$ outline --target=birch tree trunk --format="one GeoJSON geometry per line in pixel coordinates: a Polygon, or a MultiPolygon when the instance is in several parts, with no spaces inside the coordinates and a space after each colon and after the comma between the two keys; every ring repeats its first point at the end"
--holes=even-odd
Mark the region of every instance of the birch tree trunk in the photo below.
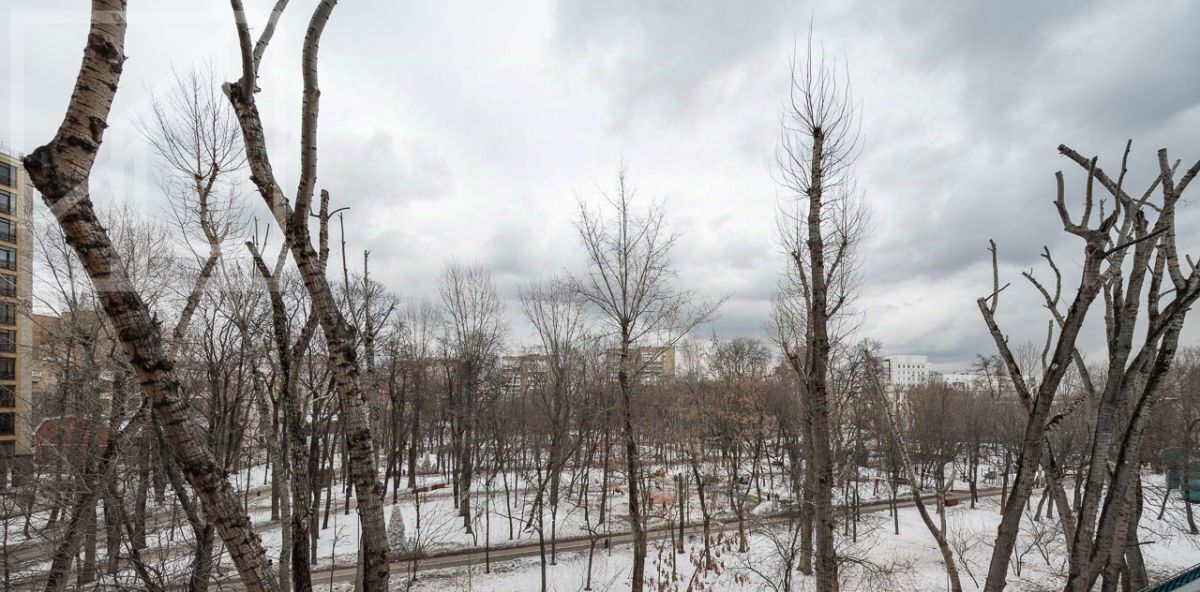
{"type": "Polygon", "coordinates": [[[89,194],[89,179],[124,64],[125,2],[120,0],[93,0],[91,25],[80,71],[62,124],[51,143],[38,148],[24,160],[32,182],[55,217],[94,285],[105,313],[116,331],[127,359],[160,419],[178,464],[221,535],[248,591],[275,591],[276,585],[265,567],[265,553],[238,501],[235,493],[204,443],[204,436],[180,396],[180,386],[173,373],[173,365],[166,355],[160,330],[119,263],[115,249],[95,213],[89,194]]]}
{"type": "Polygon", "coordinates": [[[270,33],[265,31],[258,48],[251,48],[249,28],[240,0],[232,0],[243,64],[242,78],[235,83],[225,83],[224,89],[239,120],[252,180],[287,238],[287,244],[317,314],[329,350],[340,410],[339,419],[344,438],[347,463],[356,498],[361,527],[362,585],[366,592],[386,591],[389,577],[389,557],[383,508],[385,491],[379,479],[371,427],[361,387],[354,329],[337,305],[328,280],[322,258],[313,247],[308,226],[309,212],[315,189],[317,149],[316,137],[320,91],[317,82],[317,54],[320,37],[337,0],[323,0],[312,13],[303,48],[303,90],[301,142],[301,175],[293,210],[275,177],[267,150],[265,134],[254,96],[258,65],[270,33]]]}

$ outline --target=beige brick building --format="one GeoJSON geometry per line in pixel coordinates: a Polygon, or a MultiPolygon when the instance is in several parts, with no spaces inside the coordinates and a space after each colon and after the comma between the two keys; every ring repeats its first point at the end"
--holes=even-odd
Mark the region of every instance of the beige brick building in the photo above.
{"type": "MultiPolygon", "coordinates": [[[[12,466],[11,458],[27,456],[31,451],[30,401],[31,397],[31,327],[30,314],[32,290],[32,257],[31,224],[33,191],[18,156],[0,147],[0,467],[12,466]]],[[[7,476],[0,471],[0,486],[7,476]]]]}
{"type": "MultiPolygon", "coordinates": [[[[644,386],[655,385],[672,380],[675,376],[675,347],[635,347],[630,350],[632,369],[637,382],[644,386]]],[[[619,363],[619,350],[614,348],[606,351],[606,360],[611,377],[615,382],[619,363]]]]}
{"type": "Polygon", "coordinates": [[[526,354],[518,356],[505,356],[500,359],[500,372],[502,380],[500,388],[502,394],[511,397],[515,397],[546,385],[550,369],[550,357],[542,354],[526,354]]]}

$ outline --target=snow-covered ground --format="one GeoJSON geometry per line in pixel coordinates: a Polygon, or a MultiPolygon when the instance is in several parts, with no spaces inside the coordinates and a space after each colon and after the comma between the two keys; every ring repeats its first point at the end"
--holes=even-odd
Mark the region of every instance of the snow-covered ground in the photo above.
{"type": "MultiPolygon", "coordinates": [[[[691,536],[682,555],[672,554],[669,541],[651,541],[646,573],[658,590],[777,590],[784,581],[782,550],[795,548],[787,526],[756,524],[760,517],[783,507],[774,501],[764,502],[758,497],[788,497],[781,478],[772,486],[766,479],[760,487],[737,487],[742,493],[750,489],[745,508],[750,514],[749,552],[738,553],[736,526],[718,530],[711,550],[717,569],[698,572],[704,542],[691,536]]],[[[421,494],[419,507],[411,494],[402,494],[395,505],[387,495],[387,520],[399,511],[404,518],[406,533],[427,554],[491,545],[495,547],[536,542],[538,533],[531,523],[534,494],[528,475],[514,472],[494,476],[489,486],[482,475],[473,488],[473,533],[466,532],[447,488],[421,494]]],[[[840,553],[850,559],[843,568],[844,590],[945,590],[946,579],[939,552],[914,508],[899,511],[899,535],[888,511],[864,513],[855,533],[843,532],[840,553]]],[[[1146,510],[1141,521],[1143,548],[1152,580],[1200,562],[1200,536],[1188,534],[1183,502],[1176,496],[1169,498],[1162,521],[1157,518],[1163,499],[1163,476],[1148,475],[1144,477],[1146,510]]],[[[1059,589],[1065,571],[1064,542],[1055,520],[1025,520],[1009,578],[1012,590],[1059,589]]],[[[964,590],[976,590],[986,569],[999,516],[997,498],[984,498],[974,510],[965,502],[948,510],[948,536],[957,555],[964,590]]],[[[540,564],[536,557],[492,565],[492,573],[484,573],[483,567],[422,571],[414,590],[540,590],[540,564]]],[[[316,567],[354,565],[358,546],[358,521],[353,506],[346,515],[344,489],[334,484],[327,525],[321,515],[316,567]]],[[[164,573],[183,573],[189,560],[187,553],[171,553],[172,549],[190,549],[192,534],[176,508],[155,521],[176,526],[148,532],[147,559],[164,573]]],[[[245,492],[252,519],[271,557],[278,557],[282,534],[280,521],[271,521],[266,471],[259,466],[236,475],[237,488],[245,492]]],[[[560,540],[587,534],[589,524],[595,525],[600,501],[599,472],[584,497],[565,474],[556,530],[560,540]]],[[[592,590],[626,588],[632,559],[630,548],[619,546],[611,550],[597,549],[591,570],[592,590]]],[[[651,526],[663,526],[678,517],[676,486],[668,467],[650,467],[650,494],[656,508],[651,512],[651,526]]],[[[563,552],[547,574],[548,590],[583,590],[588,572],[586,554],[563,552]]],[[[608,527],[617,532],[626,529],[626,489],[623,477],[610,474],[608,527]]],[[[708,486],[707,505],[714,518],[732,518],[730,485],[717,481],[708,486]]],[[[887,499],[892,493],[871,474],[864,474],[858,489],[861,503],[887,499]]],[[[694,484],[687,482],[686,516],[691,524],[702,519],[694,484]]],[[[811,590],[811,579],[793,570],[792,590],[811,590]]],[[[226,557],[222,557],[223,579],[236,579],[226,557]]],[[[422,475],[422,486],[444,481],[439,475],[422,475]]],[[[402,589],[406,584],[404,574],[395,574],[393,582],[402,589]]],[[[548,539],[551,520],[549,508],[543,509],[548,539]]],[[[907,501],[907,487],[900,488],[900,500],[907,501]]],[[[838,489],[839,501],[846,501],[845,491],[838,489]]],[[[45,568],[26,564],[24,571],[45,568]]],[[[39,512],[34,525],[45,520],[39,512]]]]}
{"type": "MultiPolygon", "coordinates": [[[[892,517],[886,512],[866,514],[859,526],[857,543],[844,536],[839,551],[852,560],[843,566],[843,590],[902,590],[927,591],[947,589],[945,572],[936,546],[914,508],[899,511],[899,535],[894,533],[892,517]]],[[[695,536],[688,541],[683,555],[673,555],[669,541],[651,541],[646,572],[650,590],[717,590],[742,591],[781,590],[783,584],[781,550],[789,548],[791,532],[784,526],[757,528],[750,536],[750,551],[738,554],[735,534],[731,529],[719,534],[712,553],[719,569],[700,572],[702,542],[695,536]]],[[[1177,495],[1170,499],[1163,520],[1156,519],[1162,499],[1162,477],[1147,477],[1146,510],[1142,523],[1143,550],[1152,582],[1200,562],[1200,536],[1187,534],[1182,502],[1177,495]]],[[[1060,590],[1065,576],[1064,541],[1055,521],[1044,519],[1038,522],[1024,520],[1008,579],[1011,591],[1060,590]]],[[[958,560],[964,590],[980,590],[999,518],[998,498],[985,498],[974,510],[965,503],[948,509],[948,532],[958,560]]],[[[424,591],[513,591],[540,590],[540,561],[535,557],[493,566],[492,573],[484,573],[483,567],[459,568],[422,573],[412,589],[424,591]]],[[[609,551],[596,551],[591,573],[593,590],[627,589],[632,555],[628,547],[619,547],[609,551]]],[[[563,553],[557,565],[548,567],[547,590],[566,592],[584,590],[587,571],[587,553],[563,553]]],[[[812,578],[794,572],[792,590],[813,590],[812,578]]],[[[402,590],[407,583],[404,575],[396,574],[394,586],[402,590]]]]}

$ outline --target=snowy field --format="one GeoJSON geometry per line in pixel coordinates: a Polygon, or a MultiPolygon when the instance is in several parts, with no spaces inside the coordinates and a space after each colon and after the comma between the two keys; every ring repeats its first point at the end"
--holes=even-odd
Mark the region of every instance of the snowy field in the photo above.
{"type": "MultiPolygon", "coordinates": [[[[789,527],[763,518],[784,505],[759,498],[785,494],[785,490],[764,486],[737,488],[746,498],[749,551],[738,552],[736,525],[715,525],[710,550],[713,570],[701,570],[704,543],[698,535],[688,535],[683,554],[673,554],[670,539],[651,540],[646,571],[651,590],[784,590],[786,557],[792,555],[790,590],[811,590],[813,580],[794,569],[796,542],[789,527]]],[[[519,472],[478,480],[473,497],[473,533],[466,532],[447,488],[421,494],[419,508],[411,494],[401,494],[396,505],[388,495],[386,511],[389,524],[397,511],[404,517],[406,537],[427,555],[488,546],[495,548],[537,542],[538,534],[533,519],[533,489],[519,472]]],[[[887,508],[863,513],[856,529],[839,532],[844,590],[947,590],[945,573],[936,546],[914,508],[900,508],[897,526],[887,508]]],[[[1200,562],[1200,535],[1189,535],[1184,504],[1176,491],[1163,509],[1163,476],[1144,476],[1146,508],[1141,523],[1141,540],[1152,582],[1200,562]]],[[[1059,590],[1065,575],[1065,542],[1055,519],[1032,520],[1039,495],[1035,495],[1014,554],[1009,580],[1011,590],[1059,590]]],[[[964,590],[978,590],[986,570],[999,517],[997,497],[983,497],[976,508],[970,508],[964,492],[953,493],[964,502],[948,510],[948,537],[956,555],[964,590]]],[[[537,556],[493,563],[489,574],[484,566],[421,571],[411,590],[441,590],[516,591],[541,589],[541,568],[537,556]]],[[[626,494],[623,479],[611,474],[607,499],[609,519],[604,527],[595,525],[600,499],[599,474],[584,497],[564,474],[563,495],[555,526],[558,539],[586,536],[592,527],[598,533],[626,531],[626,494]]],[[[352,503],[346,515],[344,489],[333,486],[328,522],[320,531],[315,569],[355,565],[358,544],[358,520],[352,503]]],[[[142,552],[152,566],[164,572],[186,569],[190,558],[171,549],[191,549],[191,532],[179,515],[160,514],[154,522],[177,525],[147,533],[149,549],[142,552]]],[[[281,546],[281,523],[270,518],[270,496],[264,470],[244,471],[235,478],[246,497],[253,522],[271,556],[277,557],[281,546]]],[[[620,590],[628,587],[631,548],[619,545],[607,550],[598,545],[590,567],[591,590],[620,590]]],[[[548,565],[547,590],[584,591],[589,574],[587,553],[559,552],[557,565],[548,565]]],[[[650,527],[670,525],[678,516],[676,484],[665,471],[654,469],[660,476],[649,480],[654,508],[650,515],[650,527]]],[[[707,491],[708,510],[715,520],[732,519],[734,499],[728,483],[714,482],[707,491]]],[[[887,499],[891,492],[868,478],[861,482],[858,495],[862,503],[887,499]]],[[[690,525],[702,520],[696,494],[689,483],[685,516],[690,525]]],[[[236,579],[225,555],[220,570],[226,583],[236,579]]],[[[408,589],[407,573],[393,574],[394,589],[408,589]]],[[[547,541],[552,523],[549,507],[543,509],[547,541]]],[[[45,570],[45,564],[22,565],[22,572],[45,570]]],[[[442,482],[441,477],[426,475],[420,481],[425,485],[442,482]]],[[[18,524],[9,524],[10,536],[21,540],[18,524]]],[[[116,579],[135,584],[132,573],[123,573],[116,579]]],[[[46,516],[37,514],[33,531],[39,530],[46,516]]],[[[900,502],[908,501],[906,488],[900,488],[900,502]]]]}
{"type": "MultiPolygon", "coordinates": [[[[843,539],[840,553],[854,560],[843,566],[843,591],[897,590],[930,591],[948,589],[940,554],[914,508],[899,511],[900,535],[894,534],[892,520],[887,511],[864,515],[857,543],[843,539]]],[[[651,541],[646,571],[650,590],[714,590],[745,591],[782,590],[781,548],[787,548],[791,535],[786,527],[771,527],[751,534],[749,553],[737,553],[733,532],[726,530],[713,550],[719,569],[707,572],[699,571],[702,542],[691,537],[682,556],[673,554],[668,540],[651,541]]],[[[1163,520],[1156,519],[1161,493],[1161,478],[1147,478],[1147,506],[1141,531],[1144,552],[1152,582],[1200,562],[1200,536],[1187,534],[1182,518],[1183,502],[1173,496],[1163,520]]],[[[1010,570],[1009,589],[1017,591],[1060,590],[1065,578],[1064,542],[1055,522],[1043,519],[1038,524],[1026,519],[1014,556],[1014,570],[1020,565],[1020,575],[1010,570]]],[[[964,590],[980,590],[999,518],[998,498],[986,498],[974,510],[964,504],[948,509],[949,536],[957,554],[964,590]]],[[[412,589],[423,591],[511,591],[540,590],[540,569],[536,556],[494,567],[491,574],[481,568],[459,568],[422,573],[412,589]]],[[[592,571],[592,590],[627,590],[632,554],[627,546],[608,551],[597,550],[592,571]]],[[[587,553],[561,554],[558,565],[548,567],[548,591],[569,592],[583,590],[587,572],[587,553]]],[[[795,572],[791,590],[813,590],[812,579],[795,572]]],[[[401,589],[408,584],[402,577],[395,585],[401,589]]]]}

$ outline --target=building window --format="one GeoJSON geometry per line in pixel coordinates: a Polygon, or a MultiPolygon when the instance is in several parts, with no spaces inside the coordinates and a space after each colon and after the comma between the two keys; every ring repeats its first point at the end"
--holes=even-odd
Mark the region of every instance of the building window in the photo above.
{"type": "Polygon", "coordinates": [[[8,302],[0,302],[0,324],[15,325],[16,308],[14,303],[8,302]]]}
{"type": "Polygon", "coordinates": [[[9,329],[0,329],[0,352],[11,353],[16,351],[16,332],[9,329]]]}
{"type": "Polygon", "coordinates": [[[5,357],[0,357],[0,380],[6,380],[8,381],[15,380],[15,358],[5,357]]]}
{"type": "Polygon", "coordinates": [[[0,436],[11,436],[15,434],[15,413],[0,413],[0,436]]]}
{"type": "Polygon", "coordinates": [[[7,191],[0,190],[0,213],[11,215],[13,215],[15,211],[15,198],[13,194],[7,191]]]}
{"type": "Polygon", "coordinates": [[[15,408],[16,404],[15,391],[11,385],[0,385],[0,409],[7,408],[15,408]]]}
{"type": "Polygon", "coordinates": [[[12,270],[16,270],[16,251],[10,248],[0,247],[0,268],[12,270]]]}
{"type": "Polygon", "coordinates": [[[11,243],[16,243],[16,234],[17,230],[15,222],[7,219],[0,219],[0,241],[3,241],[11,243]]]}
{"type": "Polygon", "coordinates": [[[15,188],[14,171],[13,167],[7,164],[0,163],[0,185],[3,185],[15,188]]]}
{"type": "Polygon", "coordinates": [[[17,293],[17,280],[15,275],[0,274],[0,296],[9,297],[15,297],[17,293]]]}

